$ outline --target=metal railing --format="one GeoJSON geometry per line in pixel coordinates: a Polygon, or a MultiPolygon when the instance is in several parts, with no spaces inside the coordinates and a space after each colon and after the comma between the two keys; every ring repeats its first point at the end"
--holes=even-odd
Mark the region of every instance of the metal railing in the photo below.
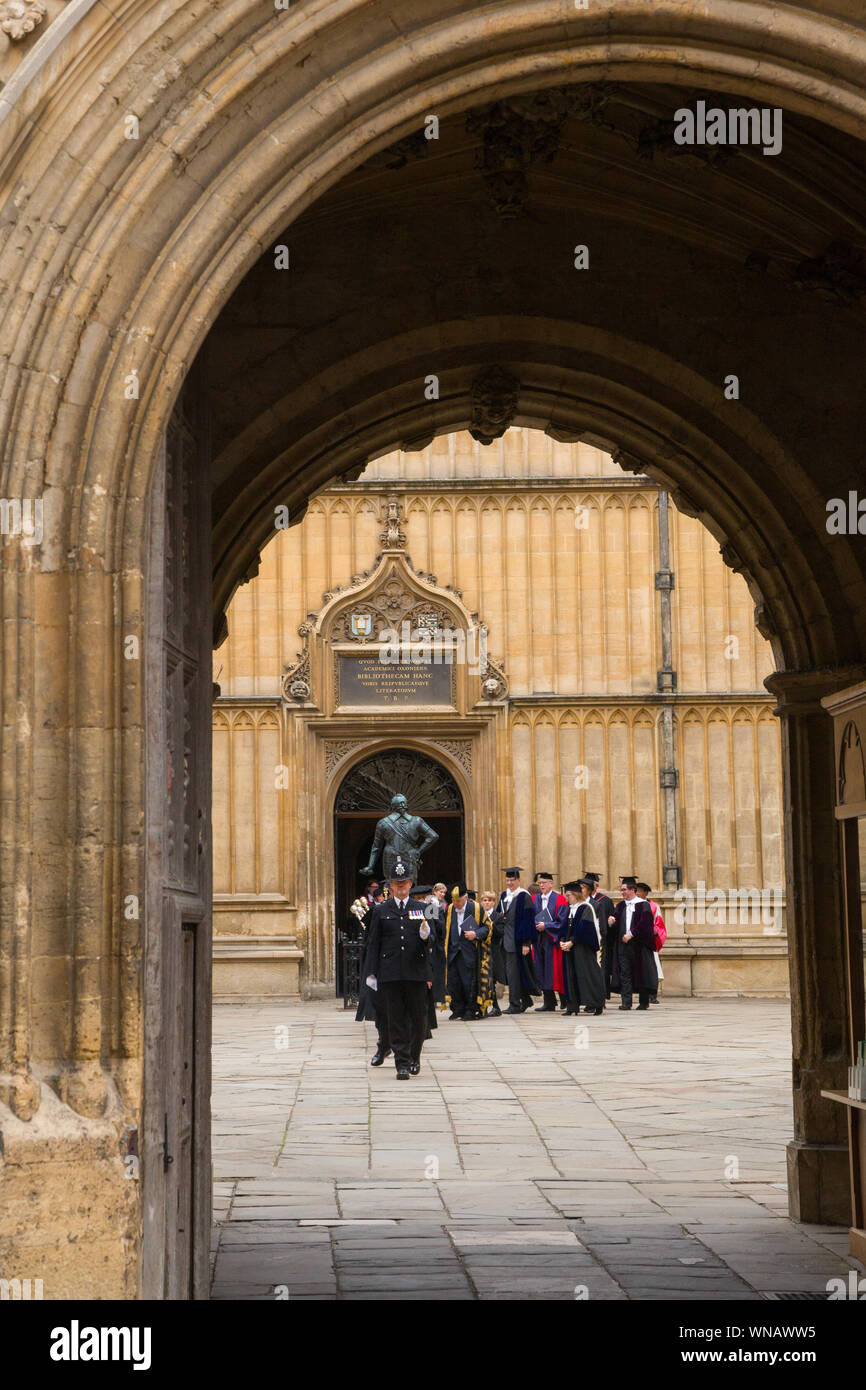
{"type": "Polygon", "coordinates": [[[358,1005],[360,993],[360,975],[364,941],[361,936],[353,937],[344,932],[341,937],[344,1010],[358,1005]]]}

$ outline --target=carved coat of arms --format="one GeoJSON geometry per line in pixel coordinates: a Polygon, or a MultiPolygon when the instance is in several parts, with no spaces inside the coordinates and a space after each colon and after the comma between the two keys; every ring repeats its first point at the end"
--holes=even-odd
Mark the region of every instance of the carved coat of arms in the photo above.
{"type": "Polygon", "coordinates": [[[350,622],[352,635],[357,638],[365,638],[370,636],[372,631],[372,615],[368,613],[352,613],[350,622]]]}

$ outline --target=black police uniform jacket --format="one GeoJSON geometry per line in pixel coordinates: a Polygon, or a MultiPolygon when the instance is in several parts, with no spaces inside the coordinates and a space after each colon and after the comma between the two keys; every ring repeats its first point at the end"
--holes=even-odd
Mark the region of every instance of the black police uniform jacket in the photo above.
{"type": "Polygon", "coordinates": [[[373,906],[367,934],[367,944],[362,977],[375,976],[378,984],[400,981],[432,982],[432,951],[433,926],[425,917],[425,903],[409,896],[404,914],[400,912],[396,900],[391,898],[373,906]],[[420,938],[420,929],[426,925],[431,927],[431,932],[426,941],[420,938]]]}

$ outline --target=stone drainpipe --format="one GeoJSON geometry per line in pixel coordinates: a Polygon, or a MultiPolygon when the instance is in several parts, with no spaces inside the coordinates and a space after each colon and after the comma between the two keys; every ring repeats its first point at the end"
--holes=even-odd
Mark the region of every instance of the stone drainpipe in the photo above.
{"type": "MultiPolygon", "coordinates": [[[[674,891],[680,886],[682,875],[679,861],[677,823],[677,799],[678,777],[675,754],[673,702],[668,699],[663,705],[661,723],[661,757],[660,784],[663,795],[664,850],[663,881],[665,890],[674,891]]],[[[677,687],[677,673],[673,666],[672,641],[671,596],[674,585],[674,573],[670,566],[669,493],[661,489],[658,495],[658,513],[659,568],[655,575],[655,588],[659,594],[661,625],[661,666],[657,673],[657,689],[660,694],[674,695],[677,687]]]]}

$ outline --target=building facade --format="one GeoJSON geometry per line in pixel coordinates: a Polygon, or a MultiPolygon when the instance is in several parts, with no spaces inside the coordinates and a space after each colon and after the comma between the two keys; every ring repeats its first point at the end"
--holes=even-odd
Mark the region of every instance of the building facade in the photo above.
{"type": "Polygon", "coordinates": [[[592,868],[607,885],[632,871],[649,881],[669,923],[665,987],[673,993],[774,994],[786,991],[779,731],[763,678],[773,670],[769,645],[755,629],[752,600],[742,579],[726,567],[710,534],[645,477],[628,474],[603,450],[586,443],[560,443],[531,430],[513,429],[487,448],[464,433],[446,435],[416,454],[394,453],[371,463],[358,481],[331,486],[314,498],[300,524],[280,530],[263,552],[259,574],[236,593],[228,611],[229,637],[215,653],[214,765],[215,997],[332,993],[341,981],[339,940],[367,861],[375,822],[399,790],[441,835],[424,862],[424,879],[467,877],[472,887],[500,889],[503,863],[550,869],[565,880],[592,868]],[[370,654],[386,629],[404,641],[385,664],[370,654]],[[455,652],[418,646],[424,631],[454,633],[455,652]]]}

